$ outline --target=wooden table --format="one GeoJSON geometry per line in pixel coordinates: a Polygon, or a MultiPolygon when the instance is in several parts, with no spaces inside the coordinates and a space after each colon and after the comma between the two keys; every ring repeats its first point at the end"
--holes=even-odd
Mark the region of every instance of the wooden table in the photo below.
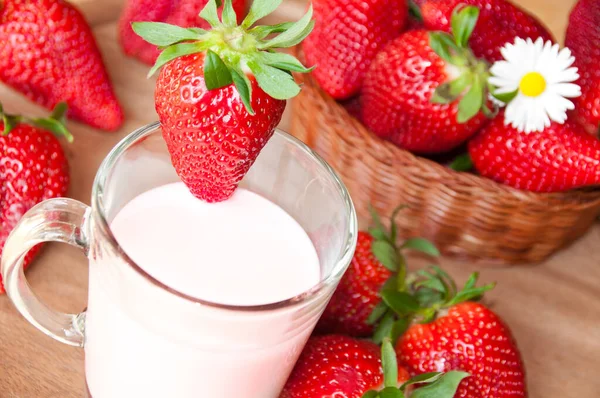
{"type": "MultiPolygon", "coordinates": [[[[482,272],[482,282],[497,281],[499,286],[488,296],[489,303],[510,325],[522,350],[528,373],[530,395],[534,398],[574,397],[583,398],[600,396],[600,378],[596,375],[600,367],[600,246],[600,226],[596,226],[581,240],[543,264],[535,266],[487,269],[482,272]]],[[[123,55],[116,40],[116,22],[121,6],[121,0],[77,0],[92,25],[128,120],[117,134],[103,133],[77,123],[69,124],[76,138],[74,143],[66,147],[72,171],[71,197],[89,203],[92,182],[98,166],[111,147],[129,132],[156,119],[153,104],[153,81],[145,78],[148,67],[123,55]]],[[[5,296],[0,296],[0,398],[81,398],[83,390],[83,351],[60,344],[37,331],[19,315],[5,296]]],[[[27,274],[34,289],[48,304],[60,310],[78,312],[85,306],[87,279],[86,258],[75,249],[58,244],[47,248],[27,274]]],[[[576,0],[516,0],[519,4],[535,12],[562,39],[569,9],[576,0]]],[[[45,114],[43,110],[3,86],[0,90],[0,99],[10,112],[45,114]]],[[[442,264],[461,281],[474,269],[471,265],[445,260],[442,264]]],[[[286,0],[279,12],[279,18],[288,19],[302,11],[303,3],[286,0]]]]}

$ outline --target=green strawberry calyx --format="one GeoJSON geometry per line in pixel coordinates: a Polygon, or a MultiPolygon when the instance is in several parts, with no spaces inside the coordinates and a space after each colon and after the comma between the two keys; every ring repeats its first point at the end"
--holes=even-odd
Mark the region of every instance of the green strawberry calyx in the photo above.
{"type": "MultiPolygon", "coordinates": [[[[376,211],[371,206],[370,211],[374,226],[369,229],[369,233],[373,238],[371,249],[378,261],[392,273],[381,289],[380,294],[383,300],[376,305],[367,320],[367,324],[377,325],[373,337],[375,343],[380,344],[384,338],[390,336],[394,342],[409,327],[409,318],[397,314],[402,302],[412,299],[407,282],[407,274],[406,259],[403,252],[407,250],[417,251],[429,256],[437,257],[441,254],[434,245],[424,238],[416,237],[405,240],[402,244],[397,243],[398,235],[398,227],[396,220],[398,214],[407,206],[398,206],[393,212],[389,221],[390,226],[389,231],[384,225],[376,211]]],[[[413,310],[417,309],[416,305],[413,310]]]]}
{"type": "Polygon", "coordinates": [[[398,366],[396,354],[390,339],[386,338],[383,342],[381,348],[381,359],[384,377],[384,387],[381,391],[373,390],[367,391],[361,398],[426,398],[430,397],[443,398],[453,398],[462,380],[470,376],[470,374],[462,371],[452,371],[445,373],[439,372],[435,372],[418,375],[398,386],[398,366]],[[419,385],[419,388],[413,389],[414,385],[419,385]]]}
{"type": "Polygon", "coordinates": [[[149,74],[153,74],[162,66],[176,58],[195,53],[205,53],[204,66],[204,76],[206,88],[210,90],[234,84],[248,112],[254,114],[251,103],[251,84],[246,74],[252,73],[260,88],[275,99],[286,100],[299,94],[300,87],[294,80],[290,72],[308,73],[313,69],[304,67],[301,62],[291,55],[274,51],[298,45],[314,28],[312,4],[304,16],[297,21],[268,26],[264,25],[252,26],[260,19],[270,14],[281,4],[282,0],[255,0],[243,22],[238,26],[231,0],[225,0],[221,20],[218,16],[216,0],[209,0],[199,16],[210,24],[211,29],[185,28],[164,23],[150,22],[136,22],[132,24],[133,30],[146,41],[163,49],[149,74]]]}
{"type": "Polygon", "coordinates": [[[55,107],[50,115],[45,118],[32,118],[20,115],[14,115],[5,112],[1,103],[0,104],[0,114],[3,124],[3,130],[2,135],[6,136],[16,127],[20,124],[27,124],[34,127],[49,131],[58,137],[64,137],[69,143],[73,142],[73,136],[67,128],[66,125],[66,113],[68,109],[66,102],[60,102],[55,107]]]}
{"type": "Polygon", "coordinates": [[[444,311],[460,303],[468,301],[476,301],[482,298],[484,293],[494,288],[496,283],[491,283],[484,286],[476,286],[479,274],[475,271],[460,290],[455,281],[442,269],[436,265],[410,273],[407,272],[404,250],[414,250],[432,257],[438,257],[440,253],[434,244],[423,238],[411,238],[398,245],[398,227],[396,223],[397,214],[407,206],[400,206],[392,213],[389,230],[385,228],[378,214],[371,207],[371,214],[374,226],[368,230],[373,238],[372,251],[378,261],[393,273],[379,290],[381,300],[373,309],[366,323],[376,325],[372,340],[379,345],[388,337],[394,343],[415,323],[430,323],[444,311]]]}
{"type": "Polygon", "coordinates": [[[459,288],[454,280],[442,269],[438,266],[434,265],[426,269],[417,271],[408,275],[407,280],[415,308],[411,313],[403,312],[403,315],[410,317],[412,322],[429,323],[433,321],[443,311],[463,302],[472,301],[479,301],[485,293],[496,287],[494,282],[481,286],[476,286],[479,276],[479,272],[472,273],[462,288],[459,288]]]}
{"type": "Polygon", "coordinates": [[[435,91],[431,101],[438,104],[451,104],[458,100],[457,122],[466,123],[481,112],[490,118],[496,115],[498,109],[492,109],[488,106],[489,102],[490,87],[488,83],[489,77],[489,65],[485,60],[477,59],[469,47],[469,40],[476,26],[479,16],[479,7],[460,5],[454,9],[451,19],[451,28],[452,34],[437,31],[429,33],[429,43],[434,52],[444,60],[456,73],[458,77],[451,81],[441,84],[435,91]]]}

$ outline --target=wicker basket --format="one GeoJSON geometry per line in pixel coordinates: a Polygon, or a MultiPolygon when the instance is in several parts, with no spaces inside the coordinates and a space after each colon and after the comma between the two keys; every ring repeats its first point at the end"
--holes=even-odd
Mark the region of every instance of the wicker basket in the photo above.
{"type": "Polygon", "coordinates": [[[304,84],[301,94],[293,100],[292,133],[320,153],[340,175],[350,192],[362,222],[368,220],[368,205],[372,204],[386,219],[399,204],[409,205],[398,219],[399,233],[404,237],[422,236],[434,241],[443,254],[472,261],[481,260],[489,264],[537,263],[578,238],[588,230],[600,214],[600,190],[581,190],[557,194],[538,194],[514,189],[473,174],[456,172],[433,161],[416,156],[376,137],[334,100],[321,90],[310,75],[298,75],[297,80],[304,84]]]}

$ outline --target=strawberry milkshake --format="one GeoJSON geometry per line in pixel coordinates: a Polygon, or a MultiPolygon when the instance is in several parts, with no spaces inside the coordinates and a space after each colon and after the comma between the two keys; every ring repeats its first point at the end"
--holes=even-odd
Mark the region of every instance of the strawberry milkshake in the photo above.
{"type": "MultiPolygon", "coordinates": [[[[204,397],[276,398],[312,327],[294,329],[297,318],[288,310],[250,316],[241,312],[198,308],[198,316],[188,319],[186,330],[169,330],[169,324],[156,325],[157,310],[169,304],[149,280],[130,274],[119,279],[127,281],[117,288],[111,275],[98,267],[90,270],[89,303],[86,324],[86,373],[89,391],[94,398],[159,397],[197,397],[200,391],[204,397]],[[132,295],[139,293],[155,305],[131,309],[132,295]],[[245,348],[236,351],[224,349],[234,340],[238,345],[243,340],[245,348]],[[279,344],[271,344],[286,335],[292,336],[279,344]]],[[[313,244],[301,226],[281,208],[261,196],[239,188],[229,200],[215,204],[209,204],[194,197],[183,183],[172,183],[148,191],[131,200],[117,215],[111,224],[111,230],[122,249],[148,274],[168,287],[191,297],[225,305],[252,306],[274,303],[291,298],[314,287],[320,280],[319,260],[313,244]]]]}

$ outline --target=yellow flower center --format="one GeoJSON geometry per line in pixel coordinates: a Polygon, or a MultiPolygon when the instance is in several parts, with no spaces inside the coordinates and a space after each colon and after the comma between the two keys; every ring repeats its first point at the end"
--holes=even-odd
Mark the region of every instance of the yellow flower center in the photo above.
{"type": "Polygon", "coordinates": [[[537,97],[541,95],[545,90],[547,85],[545,78],[538,72],[528,72],[521,80],[519,86],[520,91],[526,96],[533,97],[537,97]]]}

